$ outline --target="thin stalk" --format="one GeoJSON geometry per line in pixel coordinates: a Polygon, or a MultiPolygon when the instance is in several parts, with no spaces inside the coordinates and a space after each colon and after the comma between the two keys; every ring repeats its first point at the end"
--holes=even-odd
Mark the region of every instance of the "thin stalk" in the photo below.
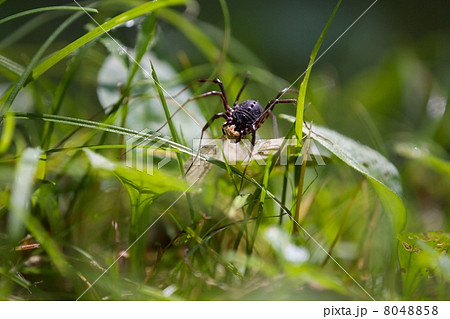
{"type": "Polygon", "coordinates": [[[357,195],[362,186],[363,181],[365,180],[364,176],[361,178],[349,203],[344,214],[343,218],[338,231],[330,247],[327,255],[321,266],[324,267],[329,259],[329,258],[343,231],[344,227],[345,224],[347,220],[352,207],[355,201],[357,195]]]}
{"type": "Polygon", "coordinates": [[[83,11],[94,13],[98,13],[98,10],[96,9],[91,8],[87,7],[69,6],[51,6],[47,7],[43,7],[29,10],[25,11],[15,14],[12,15],[2,19],[0,19],[0,24],[4,23],[8,21],[28,15],[34,14],[42,12],[61,10],[72,11],[83,11]]]}
{"type": "Polygon", "coordinates": [[[322,43],[325,35],[340,5],[342,0],[339,0],[325,26],[316,43],[310,56],[310,60],[307,68],[305,74],[304,78],[300,85],[297,103],[296,117],[295,130],[298,143],[300,147],[302,136],[303,116],[306,97],[306,92],[308,83],[312,68],[315,63],[315,59],[322,43]]]}
{"type": "Polygon", "coordinates": [[[304,180],[308,155],[310,139],[312,127],[312,123],[309,131],[304,145],[302,149],[303,154],[300,174],[296,201],[296,209],[294,219],[294,221],[298,222],[293,224],[293,234],[298,234],[299,228],[295,225],[302,223],[299,219],[300,215],[301,205],[303,192],[304,180]]]}
{"type": "MultiPolygon", "coordinates": [[[[286,204],[287,188],[289,173],[289,163],[286,164],[283,175],[282,195],[281,201],[284,205],[286,204]]],[[[280,208],[280,218],[279,223],[281,226],[282,222],[283,218],[282,219],[283,210],[284,209],[280,208]]]]}
{"type": "MultiPolygon", "coordinates": [[[[152,70],[152,75],[154,82],[156,88],[162,104],[171,135],[175,143],[180,144],[180,139],[177,132],[175,127],[171,118],[170,112],[167,105],[166,99],[159,80],[152,62],[150,61],[151,66],[152,70]]],[[[192,199],[190,195],[186,193],[186,197],[190,213],[191,221],[194,221],[195,217],[195,212],[193,206],[192,199]]],[[[183,159],[180,153],[176,153],[177,159],[178,164],[181,175],[185,175],[183,164],[183,159]]]]}

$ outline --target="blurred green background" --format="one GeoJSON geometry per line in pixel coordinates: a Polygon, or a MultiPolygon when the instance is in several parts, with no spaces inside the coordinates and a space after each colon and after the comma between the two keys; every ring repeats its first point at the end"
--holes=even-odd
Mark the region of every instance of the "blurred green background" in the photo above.
{"type": "MultiPolygon", "coordinates": [[[[390,160],[399,171],[407,217],[403,234],[393,233],[384,211],[367,183],[359,186],[360,175],[335,163],[314,171],[308,167],[308,180],[313,182],[307,193],[309,211],[304,226],[326,247],[330,247],[340,226],[345,224],[341,243],[336,246],[336,257],[376,299],[449,299],[450,269],[447,254],[450,226],[450,113],[448,108],[450,81],[450,3],[446,1],[349,1],[342,3],[325,37],[309,82],[305,114],[305,119],[336,131],[376,150],[390,160]],[[349,204],[356,187],[362,194],[354,204],[349,204]],[[348,206],[351,213],[346,224],[343,217],[348,206]],[[348,29],[372,4],[371,8],[352,27],[348,29]]],[[[240,228],[234,225],[203,246],[196,241],[226,221],[232,224],[231,211],[240,209],[234,189],[225,169],[217,169],[208,176],[200,194],[193,195],[196,218],[189,218],[190,203],[180,202],[161,221],[139,250],[152,256],[146,264],[144,285],[141,273],[125,262],[85,297],[92,299],[367,299],[366,295],[331,261],[323,268],[320,251],[306,236],[292,239],[300,248],[306,247],[311,257],[305,265],[297,266],[285,259],[270,235],[288,244],[276,221],[264,221],[255,244],[256,254],[238,255],[240,228]],[[160,257],[155,242],[166,243],[180,239],[160,257]],[[237,268],[227,269],[232,262],[237,268]],[[220,252],[220,259],[211,251],[220,252]],[[352,286],[344,292],[342,286],[352,286]]],[[[33,188],[31,210],[55,241],[60,241],[62,254],[70,262],[77,279],[58,272],[46,258],[33,265],[31,257],[46,255],[42,250],[22,255],[10,251],[18,244],[9,242],[10,197],[17,162],[26,147],[42,146],[43,122],[17,120],[12,146],[1,155],[0,233],[2,254],[0,290],[2,299],[75,299],[85,288],[85,279],[92,282],[134,238],[132,232],[141,231],[177,197],[179,193],[162,191],[144,210],[142,224],[133,229],[130,217],[132,192],[98,167],[92,167],[84,155],[62,151],[50,157],[46,178],[33,188]]],[[[200,0],[175,8],[177,24],[169,21],[167,14],[161,13],[146,59],[151,58],[164,87],[172,94],[198,77],[220,76],[232,93],[237,88],[231,85],[233,75],[251,70],[250,82],[243,97],[257,99],[264,104],[285,87],[297,80],[293,87],[298,88],[313,48],[337,1],[238,1],[200,0]],[[211,46],[202,47],[206,42],[208,38],[222,54],[218,59],[211,46]],[[190,33],[189,23],[197,27],[201,35],[190,33]]],[[[120,52],[106,35],[87,50],[68,87],[59,114],[82,119],[94,118],[125,94],[115,84],[126,80],[131,63],[122,61],[120,52]]],[[[0,24],[0,54],[26,67],[43,42],[68,17],[67,13],[53,12],[49,14],[37,14],[0,24]]],[[[164,115],[151,82],[140,73],[131,94],[138,97],[125,102],[114,124],[140,130],[145,128],[156,129],[164,123],[164,115]]],[[[71,62],[66,58],[20,92],[9,110],[16,112],[49,113],[56,89],[71,62]]],[[[73,128],[61,125],[56,128],[46,152],[69,135],[69,146],[84,146],[86,141],[106,145],[123,144],[123,140],[113,134],[87,138],[88,134],[71,136],[73,128]]],[[[43,60],[95,27],[90,17],[82,15],[45,50],[43,60]]],[[[146,1],[107,0],[93,3],[100,12],[92,16],[101,23],[146,1]]],[[[74,5],[73,1],[11,1],[0,1],[0,19],[24,10],[53,5],[74,5]]],[[[112,29],[110,34],[132,52],[135,47],[144,18],[140,16],[131,23],[112,29]]],[[[190,138],[199,136],[200,128],[180,118],[175,127],[191,147],[190,138]]],[[[222,107],[216,103],[199,102],[192,112],[203,122],[222,107]]],[[[283,172],[278,168],[269,184],[277,199],[281,198],[283,172]]],[[[287,206],[291,208],[299,173],[290,171],[287,206]]],[[[18,78],[0,73],[0,92],[4,92],[18,78]]],[[[154,186],[165,179],[174,184],[171,176],[179,173],[173,161],[154,186]]],[[[295,115],[295,107],[279,105],[274,113],[295,115]]],[[[272,203],[265,203],[265,217],[276,215],[280,210],[272,203]]],[[[111,160],[118,160],[117,149],[97,151],[111,160]]],[[[267,138],[272,137],[271,124],[265,124],[258,133],[267,138]]],[[[285,135],[291,124],[279,117],[280,135],[285,135]]],[[[214,88],[206,85],[187,93],[185,98],[214,88]]],[[[221,136],[220,125],[211,127],[211,136],[221,136]]],[[[262,180],[263,172],[253,168],[250,173],[262,180]]],[[[259,199],[256,190],[249,198],[259,199]]]]}

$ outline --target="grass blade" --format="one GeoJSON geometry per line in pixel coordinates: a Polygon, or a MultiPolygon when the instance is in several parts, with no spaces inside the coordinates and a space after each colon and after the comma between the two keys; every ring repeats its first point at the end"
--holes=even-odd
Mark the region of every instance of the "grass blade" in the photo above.
{"type": "Polygon", "coordinates": [[[102,35],[113,28],[127,21],[135,18],[160,8],[184,3],[186,0],[167,0],[163,1],[159,1],[147,2],[137,7],[127,11],[109,20],[71,43],[59,51],[43,62],[33,70],[33,78],[37,78],[57,63],[77,49],[96,38],[102,35]]]}
{"type": "MultiPolygon", "coordinates": [[[[168,108],[165,96],[158,78],[154,67],[152,62],[150,61],[151,66],[152,70],[152,75],[155,86],[162,104],[166,118],[171,134],[173,140],[177,143],[179,143],[179,137],[177,132],[173,124],[171,117],[170,112],[168,108]]],[[[182,164],[182,160],[179,156],[178,160],[180,168],[180,170],[183,175],[184,170],[182,164]]]]}
{"type": "Polygon", "coordinates": [[[25,68],[21,65],[13,61],[2,55],[0,55],[0,66],[4,68],[15,76],[19,76],[24,72],[25,68]]]}
{"type": "Polygon", "coordinates": [[[5,116],[5,120],[3,124],[1,133],[0,142],[0,154],[7,152],[12,141],[14,136],[15,121],[13,117],[8,115],[5,116]]]}
{"type": "MultiPolygon", "coordinates": [[[[78,70],[82,62],[85,55],[91,46],[92,41],[91,43],[85,46],[77,52],[77,53],[73,58],[56,89],[54,97],[52,103],[50,112],[54,115],[59,113],[61,106],[67,90],[78,70]]],[[[50,122],[46,122],[44,127],[44,131],[42,135],[41,147],[45,150],[47,150],[50,144],[54,123],[50,122]]]]}
{"type": "Polygon", "coordinates": [[[57,115],[45,114],[38,114],[18,112],[10,112],[9,115],[17,119],[35,119],[75,126],[89,128],[101,131],[109,132],[117,134],[136,138],[139,137],[151,140],[163,141],[165,145],[168,145],[176,150],[187,154],[194,157],[196,153],[192,152],[192,150],[185,146],[165,138],[157,135],[152,132],[144,133],[134,130],[117,126],[104,123],[80,119],[57,115]]]}
{"type": "MultiPolygon", "coordinates": [[[[303,116],[306,96],[306,92],[309,79],[312,68],[315,62],[315,59],[322,43],[325,35],[340,5],[342,0],[339,0],[325,26],[316,43],[310,56],[310,60],[303,80],[300,85],[298,98],[297,103],[296,120],[295,131],[299,147],[301,145],[303,121],[303,116]]],[[[301,190],[298,191],[301,193],[301,190]]]]}
{"type": "Polygon", "coordinates": [[[66,13],[63,11],[53,11],[45,13],[30,18],[14,30],[13,30],[7,35],[0,40],[0,50],[7,48],[11,46],[27,35],[34,31],[51,22],[51,20],[55,19],[64,15],[66,13]]]}
{"type": "Polygon", "coordinates": [[[23,221],[27,220],[29,213],[29,203],[34,179],[38,164],[39,158],[41,154],[41,148],[28,148],[23,153],[16,167],[10,200],[10,217],[8,220],[9,225],[8,226],[9,234],[13,240],[17,240],[22,235],[23,229],[23,221]]]}
{"type": "Polygon", "coordinates": [[[7,22],[14,19],[33,14],[42,12],[53,11],[61,10],[72,11],[85,11],[94,13],[98,13],[97,9],[89,8],[85,7],[71,6],[48,6],[50,7],[45,7],[33,9],[21,12],[7,17],[2,19],[0,19],[0,24],[7,22]]]}
{"type": "Polygon", "coordinates": [[[30,202],[32,190],[38,168],[42,150],[39,147],[35,148],[26,148],[17,164],[15,171],[10,200],[10,208],[9,223],[8,227],[11,239],[14,241],[21,237],[24,226],[42,246],[59,271],[64,275],[68,275],[67,263],[64,258],[62,253],[57,244],[44,228],[37,218],[30,214],[30,202]]]}

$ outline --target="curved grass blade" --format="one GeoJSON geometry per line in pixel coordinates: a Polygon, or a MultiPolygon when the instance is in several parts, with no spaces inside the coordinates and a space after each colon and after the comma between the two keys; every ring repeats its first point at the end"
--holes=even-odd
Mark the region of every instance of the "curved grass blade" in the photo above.
{"type": "Polygon", "coordinates": [[[51,12],[44,13],[28,19],[14,30],[11,30],[11,32],[0,40],[0,50],[4,49],[9,47],[30,33],[38,29],[43,25],[47,24],[50,20],[55,19],[62,16],[66,14],[64,11],[49,11],[51,12]]]}
{"type": "Polygon", "coordinates": [[[124,184],[125,186],[130,187],[139,192],[153,198],[156,195],[171,191],[185,191],[189,186],[187,182],[183,181],[176,177],[165,173],[160,170],[154,170],[151,175],[145,172],[128,167],[119,162],[114,162],[88,149],[84,149],[84,151],[88,157],[91,164],[94,168],[113,172],[124,184]]]}
{"type": "Polygon", "coordinates": [[[113,28],[125,22],[150,12],[164,7],[182,4],[187,0],[161,0],[157,1],[147,2],[137,7],[127,11],[109,20],[71,43],[53,55],[43,62],[33,70],[33,78],[37,78],[68,55],[80,47],[94,39],[102,35],[113,28]]]}
{"type": "Polygon", "coordinates": [[[30,214],[30,202],[31,194],[42,151],[39,147],[36,148],[26,148],[16,166],[14,180],[11,193],[10,202],[10,212],[8,229],[13,240],[19,238],[23,230],[24,225],[42,246],[49,256],[59,271],[64,275],[68,274],[67,264],[60,249],[57,244],[48,233],[40,222],[34,216],[30,214]]]}
{"type": "Polygon", "coordinates": [[[28,148],[23,153],[17,164],[15,171],[10,200],[10,217],[8,220],[8,228],[11,238],[18,239],[21,235],[23,231],[23,226],[22,222],[28,218],[29,212],[29,203],[34,179],[38,164],[39,158],[41,154],[41,148],[28,148]]]}
{"type": "Polygon", "coordinates": [[[48,6],[50,7],[45,7],[33,9],[17,13],[2,19],[0,19],[0,24],[7,22],[14,19],[33,14],[42,12],[53,11],[63,10],[68,11],[85,11],[94,13],[98,13],[97,9],[90,8],[86,7],[70,6],[48,6]]]}
{"type": "MultiPolygon", "coordinates": [[[[165,116],[168,123],[172,139],[177,143],[179,143],[180,139],[178,134],[171,119],[171,117],[163,91],[153,64],[150,60],[150,62],[152,70],[152,75],[156,90],[157,90],[159,97],[163,107],[165,116]]],[[[177,153],[177,158],[180,171],[182,175],[184,175],[184,171],[183,164],[181,156],[177,153]]]]}
{"type": "MultiPolygon", "coordinates": [[[[54,115],[59,113],[61,106],[67,90],[73,78],[77,73],[77,71],[82,62],[84,57],[91,46],[92,42],[91,42],[78,51],[71,61],[66,70],[62,78],[55,91],[55,94],[52,103],[50,112],[54,115]]],[[[51,137],[53,132],[53,127],[54,123],[50,122],[46,122],[44,127],[44,131],[42,135],[41,145],[42,149],[47,150],[50,144],[51,137]]]]}
{"type": "Polygon", "coordinates": [[[0,139],[0,154],[2,154],[6,152],[9,148],[13,139],[15,125],[15,121],[13,117],[9,116],[9,114],[5,115],[5,120],[2,127],[0,139]]]}
{"type": "MultiPolygon", "coordinates": [[[[124,102],[129,95],[131,94],[130,89],[138,69],[142,67],[140,63],[144,55],[147,51],[152,39],[153,39],[156,32],[157,19],[155,14],[151,14],[147,16],[142,24],[137,37],[137,41],[135,49],[136,54],[134,58],[131,58],[127,55],[120,56],[117,52],[117,47],[123,46],[117,40],[109,38],[103,39],[103,43],[113,55],[119,58],[119,60],[124,60],[126,66],[132,61],[131,68],[128,72],[128,77],[125,85],[122,90],[124,92],[114,104],[108,113],[111,114],[115,113],[124,102]]],[[[126,114],[123,115],[125,118],[126,114]]]]}
{"type": "Polygon", "coordinates": [[[12,60],[11,60],[6,57],[2,55],[0,55],[0,66],[7,70],[11,74],[13,74],[16,79],[18,75],[19,76],[24,72],[25,68],[21,65],[12,60]]]}
{"type": "Polygon", "coordinates": [[[325,35],[340,5],[342,0],[339,0],[334,9],[323,30],[318,39],[310,56],[310,60],[303,80],[300,85],[297,103],[296,118],[295,131],[298,143],[298,146],[301,146],[302,133],[303,121],[303,116],[306,96],[306,92],[310,74],[313,66],[315,62],[315,59],[322,43],[325,35]]]}
{"type": "Polygon", "coordinates": [[[174,142],[162,136],[150,131],[146,133],[130,129],[104,123],[80,119],[57,115],[45,114],[38,114],[18,112],[11,112],[7,114],[17,119],[36,119],[51,122],[89,128],[113,133],[126,136],[151,140],[155,140],[163,142],[162,146],[169,146],[179,151],[187,154],[193,156],[196,154],[189,148],[183,145],[174,142]]]}

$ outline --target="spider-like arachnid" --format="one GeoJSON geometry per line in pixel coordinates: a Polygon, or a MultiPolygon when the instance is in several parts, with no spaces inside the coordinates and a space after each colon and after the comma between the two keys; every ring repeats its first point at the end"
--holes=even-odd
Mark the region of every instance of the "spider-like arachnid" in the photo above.
{"type": "Polygon", "coordinates": [[[257,100],[245,100],[239,103],[239,99],[248,82],[249,78],[247,75],[239,91],[232,106],[230,106],[224,86],[221,80],[217,78],[211,79],[198,79],[193,82],[182,90],[179,94],[198,82],[211,82],[218,85],[220,91],[210,91],[188,99],[185,103],[182,104],[180,109],[189,102],[202,98],[215,95],[221,98],[225,111],[214,114],[202,129],[200,137],[200,143],[197,155],[191,164],[195,161],[199,154],[202,139],[205,131],[210,127],[211,123],[217,119],[222,118],[226,121],[222,126],[222,132],[227,138],[233,140],[237,143],[247,137],[248,133],[252,135],[251,141],[252,147],[255,145],[256,137],[256,132],[266,120],[268,116],[272,117],[276,126],[275,118],[272,112],[276,104],[287,103],[297,103],[297,99],[287,98],[280,98],[285,92],[292,90],[287,87],[278,93],[275,98],[268,102],[264,109],[257,100]]]}

